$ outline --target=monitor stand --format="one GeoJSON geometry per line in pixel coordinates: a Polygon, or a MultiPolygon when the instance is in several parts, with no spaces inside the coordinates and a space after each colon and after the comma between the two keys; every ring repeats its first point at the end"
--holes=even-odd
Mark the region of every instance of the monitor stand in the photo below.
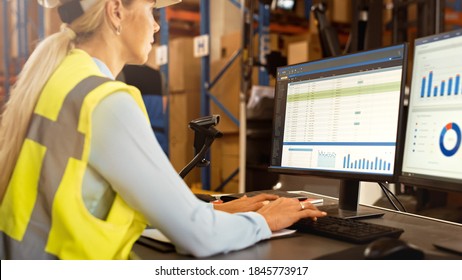
{"type": "Polygon", "coordinates": [[[360,181],[356,180],[342,180],[340,184],[339,193],[339,200],[338,204],[325,205],[318,207],[320,210],[325,211],[331,216],[340,217],[346,219],[356,219],[377,218],[383,216],[385,213],[381,212],[366,210],[358,210],[359,194],[360,181]]]}

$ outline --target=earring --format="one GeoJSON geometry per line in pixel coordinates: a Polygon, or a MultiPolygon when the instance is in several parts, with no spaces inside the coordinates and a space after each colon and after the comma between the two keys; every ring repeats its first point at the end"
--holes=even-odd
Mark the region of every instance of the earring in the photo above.
{"type": "Polygon", "coordinates": [[[119,26],[121,25],[117,26],[115,31],[116,35],[120,35],[121,33],[121,26],[119,26]]]}

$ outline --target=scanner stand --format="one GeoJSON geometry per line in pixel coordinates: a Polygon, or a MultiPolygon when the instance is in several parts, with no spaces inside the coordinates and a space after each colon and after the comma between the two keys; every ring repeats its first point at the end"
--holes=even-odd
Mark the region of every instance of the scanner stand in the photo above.
{"type": "Polygon", "coordinates": [[[199,118],[194,120],[189,123],[188,127],[195,131],[195,136],[194,141],[195,157],[180,171],[179,175],[183,178],[195,167],[206,167],[210,165],[210,161],[206,159],[206,154],[208,150],[216,138],[220,138],[224,135],[214,127],[219,123],[220,115],[213,115],[199,118]]]}

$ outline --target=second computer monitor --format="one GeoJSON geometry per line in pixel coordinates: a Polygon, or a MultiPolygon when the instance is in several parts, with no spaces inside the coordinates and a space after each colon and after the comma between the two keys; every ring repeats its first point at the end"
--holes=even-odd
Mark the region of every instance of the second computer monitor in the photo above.
{"type": "Polygon", "coordinates": [[[462,137],[462,84],[461,80],[462,70],[462,29],[415,40],[414,63],[409,104],[408,120],[401,181],[409,185],[429,187],[438,190],[462,192],[462,151],[461,147],[462,137]]]}

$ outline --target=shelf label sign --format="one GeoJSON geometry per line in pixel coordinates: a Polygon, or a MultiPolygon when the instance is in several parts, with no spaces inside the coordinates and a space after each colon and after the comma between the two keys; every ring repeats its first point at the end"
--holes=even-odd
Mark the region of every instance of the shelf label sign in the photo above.
{"type": "Polygon", "coordinates": [[[168,50],[167,45],[162,45],[158,47],[157,46],[155,56],[156,64],[160,66],[168,63],[168,50]]]}
{"type": "Polygon", "coordinates": [[[194,57],[201,57],[209,55],[209,35],[205,34],[207,35],[203,35],[194,37],[194,57]]]}

